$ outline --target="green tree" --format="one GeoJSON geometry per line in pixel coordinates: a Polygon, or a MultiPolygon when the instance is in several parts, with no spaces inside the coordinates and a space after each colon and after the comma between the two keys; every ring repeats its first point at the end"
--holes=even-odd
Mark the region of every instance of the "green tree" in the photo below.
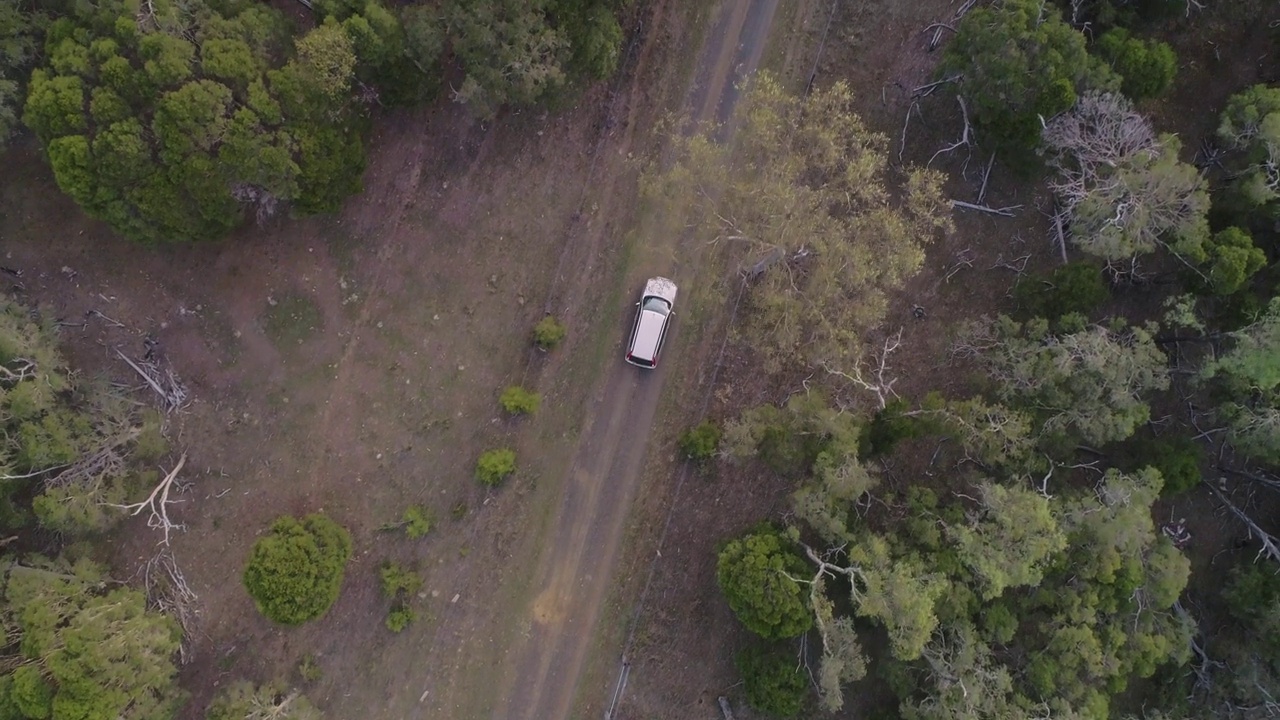
{"type": "Polygon", "coordinates": [[[1256,247],[1251,236],[1247,231],[1237,227],[1230,227],[1214,234],[1205,249],[1207,257],[1206,266],[1209,286],[1213,293],[1220,295],[1230,295],[1244,287],[1251,277],[1267,265],[1266,255],[1261,248],[1256,247]]]}
{"type": "Polygon", "coordinates": [[[1013,295],[1021,313],[1020,317],[1041,317],[1053,320],[1068,314],[1088,315],[1109,299],[1110,293],[1099,268],[1092,264],[1076,261],[1057,267],[1041,280],[1020,282],[1014,288],[1013,295]]]}
{"type": "Polygon", "coordinates": [[[541,396],[520,386],[509,386],[502,393],[499,399],[500,404],[507,413],[514,415],[535,414],[540,406],[541,396]]]}
{"type": "Polygon", "coordinates": [[[18,115],[24,99],[24,81],[36,58],[39,46],[38,37],[47,18],[33,4],[19,0],[0,0],[0,151],[4,148],[7,142],[18,129],[19,121],[18,115]]]}
{"type": "Polygon", "coordinates": [[[1040,419],[1045,434],[1078,438],[1094,445],[1126,439],[1149,418],[1148,394],[1167,388],[1169,383],[1165,357],[1147,328],[1079,324],[1078,329],[1051,332],[1047,322],[1040,318],[1021,324],[1002,315],[994,320],[987,318],[969,325],[956,351],[976,359],[997,387],[997,394],[1005,401],[1020,403],[1040,419]]]}
{"type": "Polygon", "coordinates": [[[1268,394],[1280,387],[1280,296],[1271,300],[1262,314],[1246,327],[1227,334],[1231,346],[1218,357],[1206,363],[1202,371],[1205,378],[1216,378],[1226,385],[1228,390],[1238,398],[1254,393],[1268,394]]]}
{"type": "Polygon", "coordinates": [[[806,578],[808,567],[789,539],[775,529],[764,527],[729,542],[719,553],[717,567],[718,583],[736,616],[749,630],[766,639],[779,639],[798,636],[812,627],[813,619],[806,600],[807,592],[797,580],[806,578]]]}
{"type": "Polygon", "coordinates": [[[84,561],[75,565],[37,561],[29,565],[12,564],[8,569],[0,611],[8,631],[8,655],[21,657],[22,664],[9,676],[8,697],[26,718],[82,718],[86,720],[159,720],[172,717],[184,699],[176,683],[177,669],[173,660],[181,639],[181,630],[171,618],[149,610],[143,593],[107,580],[100,567],[84,561]]]}
{"type": "Polygon", "coordinates": [[[135,404],[89,382],[79,382],[59,354],[51,328],[42,326],[22,307],[0,300],[0,474],[11,478],[0,482],[0,526],[11,531],[27,522],[27,501],[42,527],[68,534],[106,530],[126,515],[110,505],[125,504],[158,480],[153,470],[138,470],[139,464],[153,462],[166,451],[159,418],[154,412],[140,412],[135,404]]]}
{"type": "Polygon", "coordinates": [[[1087,92],[1074,107],[1046,124],[1044,138],[1056,176],[1050,183],[1060,205],[1058,219],[1075,244],[1089,254],[1110,262],[1124,261],[1164,246],[1188,264],[1205,261],[1205,245],[1209,240],[1207,182],[1196,168],[1177,159],[1181,144],[1174,135],[1156,135],[1148,120],[1134,110],[1128,99],[1113,93],[1087,92]]]}
{"type": "Polygon", "coordinates": [[[792,655],[781,648],[752,643],[735,655],[735,665],[742,676],[748,704],[756,709],[778,717],[787,718],[796,716],[803,708],[808,695],[808,677],[792,655]]]}
{"type": "Polygon", "coordinates": [[[273,621],[287,625],[296,625],[324,615],[338,597],[352,549],[351,538],[347,531],[324,514],[311,514],[300,521],[292,516],[282,516],[272,524],[271,533],[255,542],[243,575],[244,584],[261,613],[273,621]]]}
{"type": "Polygon", "coordinates": [[[961,76],[960,87],[979,142],[1015,163],[1026,163],[1031,151],[1040,143],[1041,118],[1049,119],[1073,106],[1079,93],[1087,87],[1114,84],[1087,54],[1084,37],[1063,21],[1055,5],[1031,0],[1007,0],[996,5],[975,8],[961,20],[956,36],[945,49],[940,74],[961,76]]]}
{"type": "Polygon", "coordinates": [[[982,599],[989,600],[998,597],[1009,587],[1039,585],[1047,566],[1066,545],[1066,538],[1059,528],[1045,497],[1029,489],[1003,486],[985,482],[979,488],[979,507],[971,515],[968,524],[947,527],[947,533],[956,544],[960,558],[971,568],[980,586],[982,599]]]}
{"type": "Polygon", "coordinates": [[[847,358],[858,356],[862,334],[882,319],[889,294],[920,268],[928,241],[952,227],[937,172],[909,170],[899,201],[888,193],[887,138],[869,131],[854,112],[854,91],[843,81],[800,98],[789,94],[778,80],[765,72],[754,78],[743,99],[732,149],[705,134],[679,135],[676,162],[646,176],[643,192],[675,222],[687,221],[721,242],[745,242],[761,260],[751,272],[756,276],[747,297],[751,307],[742,330],[772,371],[790,363],[838,367],[847,358]]]}
{"type": "Polygon", "coordinates": [[[352,40],[354,53],[357,59],[356,74],[364,86],[376,89],[379,99],[390,105],[407,104],[431,98],[439,87],[439,62],[443,47],[442,41],[427,43],[423,25],[408,26],[410,20],[420,24],[424,12],[435,12],[423,5],[404,9],[402,19],[376,0],[350,3],[322,3],[316,6],[317,13],[341,20],[343,28],[352,40]]]}
{"type": "Polygon", "coordinates": [[[205,720],[256,720],[269,718],[273,720],[321,720],[322,714],[297,690],[288,690],[277,684],[256,686],[246,681],[238,681],[225,688],[214,700],[205,714],[205,720]]]}
{"type": "Polygon", "coordinates": [[[1235,151],[1233,189],[1247,207],[1259,209],[1273,216],[1280,214],[1280,88],[1258,84],[1232,96],[1221,116],[1217,136],[1226,148],[1235,151]]]}
{"type": "Polygon", "coordinates": [[[1165,93],[1172,84],[1177,71],[1177,59],[1171,47],[1166,43],[1156,40],[1143,40],[1131,36],[1128,30],[1116,27],[1106,32],[1097,39],[1094,51],[1122,78],[1121,91],[1130,98],[1136,101],[1159,96],[1165,93]]]}
{"type": "Polygon", "coordinates": [[[572,49],[569,66],[593,79],[603,79],[613,75],[618,66],[623,36],[623,32],[614,11],[609,5],[618,4],[615,0],[555,0],[554,5],[554,15],[563,25],[566,37],[572,49]]]}
{"type": "Polygon", "coordinates": [[[571,49],[563,31],[552,24],[548,13],[550,0],[487,0],[472,2],[457,1],[446,4],[444,22],[454,52],[464,67],[466,74],[459,88],[454,91],[454,99],[470,106],[483,116],[493,116],[502,105],[528,105],[543,99],[563,86],[567,80],[563,66],[570,56],[571,49]]]}
{"type": "Polygon", "coordinates": [[[58,185],[88,212],[127,237],[147,242],[199,240],[220,237],[240,223],[248,209],[262,219],[286,204],[303,213],[333,210],[344,197],[359,189],[363,158],[358,119],[351,93],[356,62],[352,40],[339,25],[323,25],[290,43],[283,14],[251,3],[230,3],[194,9],[165,2],[147,3],[141,20],[125,0],[109,0],[97,5],[81,4],[50,26],[46,45],[50,50],[46,66],[33,72],[23,118],[44,144],[58,185]]]}

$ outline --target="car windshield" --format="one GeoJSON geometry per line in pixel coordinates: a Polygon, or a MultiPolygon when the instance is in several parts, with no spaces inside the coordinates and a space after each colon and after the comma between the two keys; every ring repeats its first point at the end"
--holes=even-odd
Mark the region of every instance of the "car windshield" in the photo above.
{"type": "Polygon", "coordinates": [[[645,300],[643,307],[644,310],[650,311],[666,316],[670,311],[670,307],[663,299],[656,297],[650,297],[645,300]]]}

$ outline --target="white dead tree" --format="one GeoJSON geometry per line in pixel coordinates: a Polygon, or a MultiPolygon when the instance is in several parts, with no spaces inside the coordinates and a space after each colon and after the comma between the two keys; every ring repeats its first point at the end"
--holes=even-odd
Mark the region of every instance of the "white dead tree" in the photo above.
{"type": "Polygon", "coordinates": [[[174,467],[152,490],[146,499],[137,503],[125,504],[105,503],[109,507],[117,508],[127,512],[132,516],[137,516],[145,510],[149,511],[147,522],[148,527],[162,530],[164,536],[160,544],[168,546],[171,530],[185,529],[183,525],[172,522],[168,515],[168,507],[171,502],[170,495],[175,481],[186,461],[185,452],[174,467]]]}
{"type": "Polygon", "coordinates": [[[1265,530],[1241,508],[1230,499],[1219,484],[1206,480],[1205,484],[1229,512],[1238,520],[1246,526],[1250,538],[1258,540],[1261,546],[1258,552],[1258,558],[1265,556],[1276,562],[1280,562],[1280,540],[1265,530]]]}
{"type": "Polygon", "coordinates": [[[1061,244],[1068,238],[1087,253],[1100,257],[1116,268],[1162,246],[1194,271],[1199,272],[1183,256],[1196,251],[1209,235],[1207,216],[1209,204],[1206,181],[1195,167],[1178,161],[1178,140],[1172,135],[1157,136],[1148,119],[1136,112],[1129,101],[1116,93],[1086,93],[1070,111],[1044,123],[1043,140],[1049,152],[1048,162],[1057,173],[1049,185],[1057,200],[1053,226],[1061,244]]]}
{"type": "Polygon", "coordinates": [[[861,360],[856,364],[850,374],[831,367],[828,363],[824,362],[823,367],[829,374],[841,377],[876,396],[879,409],[885,409],[889,399],[899,397],[893,387],[897,381],[896,377],[886,377],[889,357],[900,347],[903,328],[899,328],[897,333],[885,339],[882,348],[873,355],[873,364],[865,376],[861,360]]]}

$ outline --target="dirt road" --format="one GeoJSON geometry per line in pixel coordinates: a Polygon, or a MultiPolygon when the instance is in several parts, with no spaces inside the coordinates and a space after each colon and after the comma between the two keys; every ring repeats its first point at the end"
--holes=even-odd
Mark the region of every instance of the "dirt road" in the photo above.
{"type": "MultiPolygon", "coordinates": [[[[620,353],[612,353],[608,370],[588,414],[535,575],[533,601],[528,609],[530,629],[509,652],[501,697],[495,705],[494,720],[559,720],[568,716],[617,557],[626,517],[641,480],[647,442],[665,375],[682,369],[664,365],[649,373],[625,364],[620,353]]],[[[718,10],[700,56],[684,109],[696,121],[728,122],[738,96],[738,83],[758,65],[778,0],[726,0],[718,10]]],[[[686,283],[694,277],[694,268],[674,266],[681,238],[657,234],[637,240],[642,251],[627,277],[637,289],[647,275],[666,274],[686,283]]]]}

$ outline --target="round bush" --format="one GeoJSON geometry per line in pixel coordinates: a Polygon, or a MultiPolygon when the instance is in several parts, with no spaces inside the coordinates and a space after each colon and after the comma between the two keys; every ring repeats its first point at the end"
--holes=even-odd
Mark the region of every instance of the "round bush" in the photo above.
{"type": "Polygon", "coordinates": [[[352,550],[350,535],[344,528],[322,514],[312,514],[300,520],[290,516],[282,516],[273,523],[270,534],[259,539],[254,545],[243,576],[245,586],[263,615],[272,620],[287,625],[297,625],[323,615],[337,599],[352,550]]]}
{"type": "Polygon", "coordinates": [[[482,454],[478,460],[475,472],[476,479],[487,486],[495,486],[516,471],[516,456],[514,451],[508,448],[501,448],[488,451],[482,454]]]}
{"type": "Polygon", "coordinates": [[[736,617],[749,630],[766,639],[782,639],[801,635],[813,625],[813,616],[808,604],[809,589],[791,578],[806,578],[810,572],[807,562],[796,551],[793,543],[774,528],[765,526],[747,535],[729,542],[719,554],[717,568],[718,583],[736,617]]]}

